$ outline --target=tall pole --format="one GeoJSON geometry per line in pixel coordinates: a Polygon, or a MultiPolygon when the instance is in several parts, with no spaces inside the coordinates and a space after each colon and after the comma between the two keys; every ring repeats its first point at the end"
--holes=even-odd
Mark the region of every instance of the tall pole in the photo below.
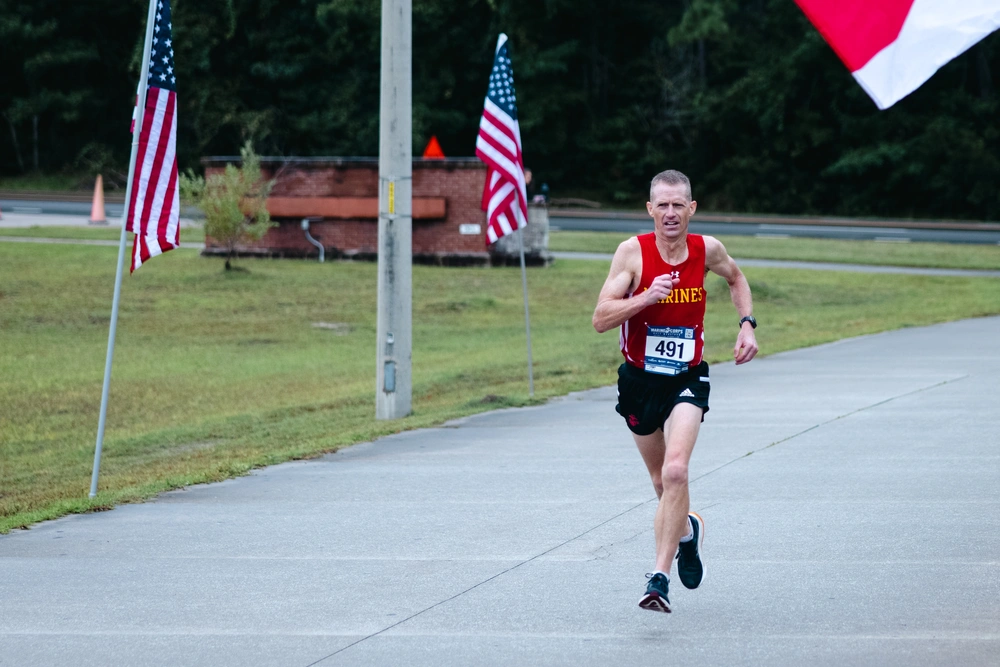
{"type": "Polygon", "coordinates": [[[377,356],[376,419],[399,419],[411,413],[412,376],[412,47],[412,0],[382,0],[379,184],[377,356]]]}
{"type": "Polygon", "coordinates": [[[527,347],[527,365],[529,385],[529,396],[534,397],[533,371],[532,350],[528,296],[523,236],[525,232],[523,227],[517,231],[519,246],[520,262],[522,277],[523,297],[524,303],[527,347]]]}
{"type": "Polygon", "coordinates": [[[116,330],[123,272],[123,267],[126,245],[126,217],[128,213],[128,204],[131,200],[133,177],[145,108],[151,47],[156,11],[156,0],[150,0],[147,22],[143,56],[135,110],[135,123],[133,129],[131,153],[121,225],[121,229],[107,351],[98,428],[89,497],[93,498],[97,495],[99,473],[102,451],[116,334],[116,330]]]}

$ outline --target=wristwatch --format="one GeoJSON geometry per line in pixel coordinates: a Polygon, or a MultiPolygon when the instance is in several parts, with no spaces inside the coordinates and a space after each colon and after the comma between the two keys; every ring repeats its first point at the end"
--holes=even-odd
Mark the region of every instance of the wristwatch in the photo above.
{"type": "Polygon", "coordinates": [[[739,323],[739,325],[741,328],[744,322],[749,322],[754,330],[757,328],[757,321],[751,314],[742,318],[739,323]]]}

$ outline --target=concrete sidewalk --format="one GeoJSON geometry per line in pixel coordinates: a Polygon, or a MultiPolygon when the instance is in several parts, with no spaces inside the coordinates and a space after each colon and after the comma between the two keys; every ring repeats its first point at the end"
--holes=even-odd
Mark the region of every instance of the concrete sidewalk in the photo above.
{"type": "Polygon", "coordinates": [[[673,615],[646,612],[636,606],[653,559],[653,491],[623,422],[614,412],[614,388],[586,391],[536,408],[499,411],[346,449],[323,459],[275,466],[236,480],[166,494],[153,502],[48,523],[0,538],[0,665],[599,665],[997,665],[1000,658],[1000,317],[891,332],[712,369],[712,406],[691,463],[692,505],[706,520],[707,578],[698,591],[672,587],[673,615]]]}
{"type": "MultiPolygon", "coordinates": [[[[35,213],[15,210],[13,213],[6,209],[0,211],[0,230],[7,228],[54,227],[73,227],[112,228],[120,230],[121,226],[121,211],[120,206],[113,217],[109,211],[106,217],[106,223],[102,224],[93,223],[89,222],[89,215],[35,213]]],[[[202,221],[198,221],[187,217],[181,217],[179,221],[182,229],[202,225],[202,221]]]]}

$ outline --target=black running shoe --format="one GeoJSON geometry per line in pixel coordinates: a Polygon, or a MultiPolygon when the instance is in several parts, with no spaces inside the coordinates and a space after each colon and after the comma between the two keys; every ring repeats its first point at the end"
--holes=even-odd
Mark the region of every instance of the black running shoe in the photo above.
{"type": "Polygon", "coordinates": [[[669,580],[663,573],[655,573],[651,575],[646,575],[649,579],[645,595],[639,600],[639,606],[644,609],[667,613],[671,612],[668,596],[668,588],[669,580]]]}
{"type": "Polygon", "coordinates": [[[697,589],[704,579],[705,569],[700,553],[704,534],[704,526],[702,518],[698,514],[691,512],[689,516],[693,531],[693,539],[687,542],[681,542],[678,547],[677,558],[677,565],[678,575],[682,584],[689,589],[697,589]]]}

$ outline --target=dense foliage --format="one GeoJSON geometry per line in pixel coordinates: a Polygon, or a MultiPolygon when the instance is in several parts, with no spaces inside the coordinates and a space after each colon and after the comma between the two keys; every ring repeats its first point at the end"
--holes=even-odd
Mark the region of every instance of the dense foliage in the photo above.
{"type": "MultiPolygon", "coordinates": [[[[791,0],[622,0],[612,3],[595,0],[414,0],[414,148],[418,153],[433,133],[448,155],[471,155],[496,36],[502,30],[510,35],[526,161],[538,180],[551,184],[554,195],[583,195],[630,205],[641,204],[650,175],[669,166],[691,175],[701,206],[715,210],[994,219],[1000,216],[1000,136],[992,71],[1000,71],[1000,42],[995,34],[952,62],[915,93],[885,112],[879,112],[791,0]]],[[[378,151],[380,0],[174,0],[174,31],[180,102],[179,152],[183,167],[196,166],[202,154],[232,154],[249,138],[263,155],[376,155],[378,151]]],[[[67,169],[124,171],[128,155],[128,126],[141,53],[145,0],[34,0],[30,3],[0,0],[0,174],[67,169]]]]}

